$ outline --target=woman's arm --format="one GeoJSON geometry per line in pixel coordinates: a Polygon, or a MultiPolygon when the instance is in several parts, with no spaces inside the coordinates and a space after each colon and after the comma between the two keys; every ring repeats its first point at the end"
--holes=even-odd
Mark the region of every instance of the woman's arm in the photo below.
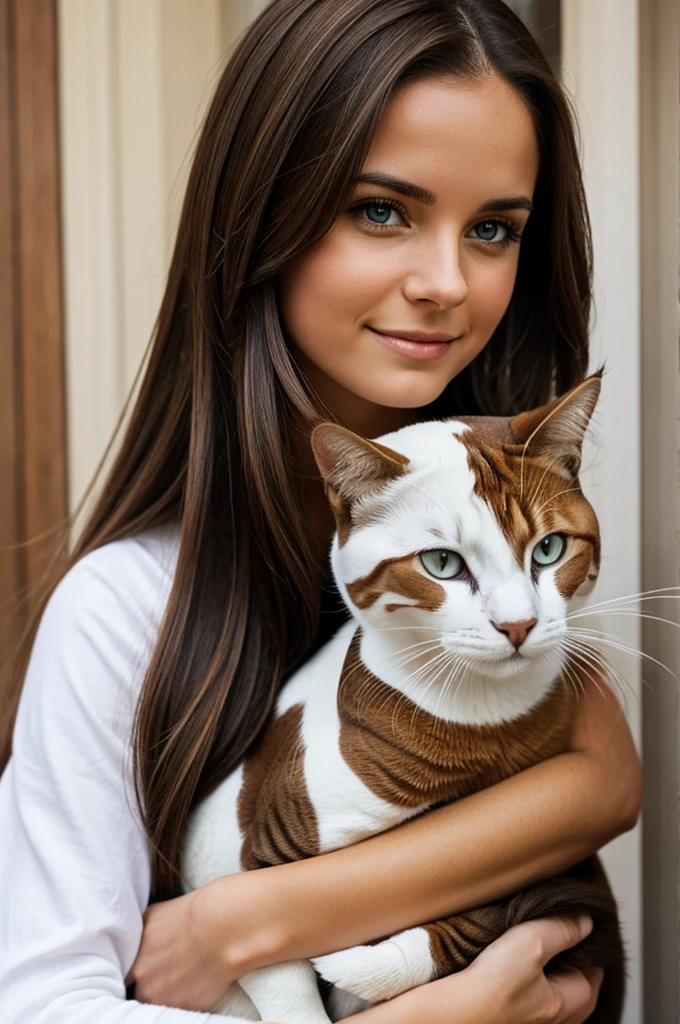
{"type": "Polygon", "coordinates": [[[155,571],[143,547],[133,540],[115,543],[88,556],[69,572],[52,597],[39,628],[19,708],[11,759],[0,783],[0,933],[0,1020],[5,1024],[135,1024],[204,1024],[206,1015],[126,1000],[124,977],[138,948],[150,882],[150,858],[130,783],[128,738],[138,683],[168,587],[159,568],[155,571]],[[117,572],[129,581],[129,591],[118,582],[117,572]]]}
{"type": "Polygon", "coordinates": [[[227,958],[261,963],[318,954],[355,945],[398,930],[490,902],[573,865],[636,823],[641,801],[641,770],[632,737],[619,703],[602,680],[585,684],[571,750],[523,772],[495,786],[356,845],[303,862],[267,869],[243,879],[243,911],[234,917],[232,880],[228,877],[204,888],[203,900],[211,903],[215,937],[222,934],[227,958]],[[234,927],[237,920],[244,922],[242,934],[234,927]]]}
{"type": "Polygon", "coordinates": [[[640,765],[625,717],[604,680],[586,681],[570,751],[523,772],[491,788],[353,846],[301,862],[221,878],[184,897],[148,909],[142,945],[133,971],[141,998],[153,1000],[171,984],[170,999],[182,1005],[197,1005],[188,993],[199,974],[209,987],[273,962],[331,952],[492,901],[575,864],[621,832],[633,827],[639,812],[641,793],[640,765]]]}

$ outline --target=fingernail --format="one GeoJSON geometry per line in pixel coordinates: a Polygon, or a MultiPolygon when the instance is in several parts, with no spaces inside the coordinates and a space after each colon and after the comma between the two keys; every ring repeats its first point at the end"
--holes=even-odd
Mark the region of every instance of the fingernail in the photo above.
{"type": "Polygon", "coordinates": [[[587,914],[580,914],[578,920],[579,930],[583,938],[587,937],[592,932],[594,924],[592,917],[587,914]]]}

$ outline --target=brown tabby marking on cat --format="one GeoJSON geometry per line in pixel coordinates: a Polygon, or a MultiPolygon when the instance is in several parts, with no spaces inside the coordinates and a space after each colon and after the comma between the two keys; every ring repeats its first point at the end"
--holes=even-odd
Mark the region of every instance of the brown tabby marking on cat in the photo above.
{"type": "Polygon", "coordinates": [[[504,904],[494,904],[423,926],[429,937],[430,950],[435,964],[435,978],[466,968],[484,948],[501,935],[505,930],[506,909],[504,904]]]}
{"type": "Polygon", "coordinates": [[[243,838],[241,853],[242,868],[246,870],[303,859],[319,853],[319,839],[315,810],[309,798],[304,773],[303,745],[301,740],[302,704],[297,704],[269,724],[255,748],[244,761],[243,779],[238,801],[238,820],[243,838]]]}
{"type": "Polygon", "coordinates": [[[564,598],[569,601],[586,579],[590,581],[597,577],[597,563],[599,563],[599,543],[597,539],[591,536],[581,536],[577,537],[572,535],[569,541],[574,552],[566,563],[555,572],[555,585],[564,598]],[[596,561],[596,569],[591,568],[596,561]]]}
{"type": "Polygon", "coordinates": [[[475,478],[474,491],[491,509],[519,564],[523,566],[525,552],[530,541],[536,534],[536,524],[529,508],[520,498],[518,465],[506,449],[492,447],[488,444],[481,444],[472,432],[465,432],[456,437],[467,449],[468,465],[475,478]]]}
{"type": "Polygon", "coordinates": [[[515,924],[543,917],[563,914],[590,913],[596,925],[590,937],[575,949],[567,950],[550,963],[550,970],[588,969],[594,962],[608,969],[601,991],[597,1011],[588,1019],[594,1024],[612,1024],[620,1018],[625,980],[623,974],[624,955],[618,930],[616,906],[603,870],[596,857],[592,857],[556,878],[530,886],[511,899],[452,916],[425,926],[433,962],[432,980],[466,968],[484,948],[515,924]]]}
{"type": "Polygon", "coordinates": [[[574,478],[565,486],[565,476],[555,471],[553,458],[525,454],[524,446],[503,444],[508,435],[507,421],[487,418],[483,431],[484,443],[479,442],[479,429],[456,436],[467,449],[469,466],[475,477],[475,493],[490,506],[519,564],[523,565],[528,545],[537,536],[568,529],[570,537],[567,561],[556,571],[555,580],[560,593],[569,600],[585,580],[594,581],[598,576],[600,555],[599,531],[595,515],[590,505],[584,500],[579,483],[574,478]]]}
{"type": "Polygon", "coordinates": [[[446,599],[446,593],[443,587],[432,579],[425,576],[416,566],[416,556],[410,554],[404,557],[380,561],[370,574],[347,584],[347,592],[354,605],[362,611],[372,607],[384,593],[392,593],[400,595],[408,600],[409,604],[391,603],[386,605],[386,610],[390,612],[407,607],[414,607],[429,611],[436,611],[446,599]]]}
{"type": "Polygon", "coordinates": [[[417,808],[432,803],[460,798],[487,787],[542,760],[564,751],[568,747],[576,704],[574,692],[560,678],[542,702],[527,714],[499,725],[485,726],[468,726],[438,718],[418,706],[402,693],[379,680],[363,664],[360,651],[360,634],[358,630],[349,648],[338,691],[338,711],[340,719],[340,750],[347,765],[376,796],[394,805],[417,808]]]}

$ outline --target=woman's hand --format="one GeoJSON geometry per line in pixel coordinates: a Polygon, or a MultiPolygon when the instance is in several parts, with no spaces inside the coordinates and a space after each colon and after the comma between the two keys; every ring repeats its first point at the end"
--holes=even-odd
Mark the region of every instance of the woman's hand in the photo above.
{"type": "MultiPolygon", "coordinates": [[[[236,975],[226,956],[222,954],[223,946],[211,927],[214,916],[210,903],[208,887],[203,887],[183,896],[150,906],[144,914],[144,928],[139,951],[126,979],[127,986],[135,981],[135,997],[138,1001],[208,1012],[221,1000],[236,975]]],[[[225,924],[220,920],[219,926],[224,933],[225,924]]]]}
{"type": "Polygon", "coordinates": [[[595,971],[588,977],[579,971],[545,976],[544,967],[558,953],[582,941],[592,931],[592,919],[550,918],[524,923],[510,930],[485,950],[470,967],[460,973],[423,986],[348,1019],[351,1024],[475,1024],[482,1020],[486,1024],[582,1024],[592,1013],[596,1005],[602,978],[602,971],[595,971]]]}
{"type": "MultiPolygon", "coordinates": [[[[578,971],[545,977],[543,966],[559,952],[583,940],[592,928],[591,920],[546,919],[518,925],[488,947],[466,971],[421,987],[351,1018],[357,1024],[474,1024],[481,1020],[488,1024],[582,1024],[595,1007],[601,981],[601,971],[588,978],[578,971]]],[[[234,952],[239,942],[232,943],[228,956],[215,936],[224,935],[226,929],[212,883],[184,896],[150,907],[144,915],[145,927],[139,952],[126,981],[135,981],[137,1000],[208,1012],[222,999],[232,981],[250,970],[244,944],[242,960],[234,952]]],[[[258,917],[258,907],[250,901],[257,890],[239,884],[260,873],[231,876],[235,911],[238,903],[251,906],[250,927],[258,917]]]]}

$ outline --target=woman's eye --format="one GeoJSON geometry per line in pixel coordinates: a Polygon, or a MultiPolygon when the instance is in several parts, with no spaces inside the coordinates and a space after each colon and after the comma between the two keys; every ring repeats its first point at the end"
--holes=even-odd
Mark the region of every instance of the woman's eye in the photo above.
{"type": "Polygon", "coordinates": [[[403,218],[400,210],[396,205],[385,201],[366,201],[356,206],[354,210],[359,219],[372,225],[380,227],[389,227],[400,226],[400,222],[403,218]]]}
{"type": "Polygon", "coordinates": [[[534,548],[532,555],[533,562],[539,566],[547,566],[556,563],[561,557],[565,549],[566,543],[565,535],[556,533],[544,537],[534,548]]]}
{"type": "Polygon", "coordinates": [[[507,246],[512,242],[518,242],[521,238],[521,233],[513,226],[500,220],[488,220],[477,223],[472,229],[472,237],[488,244],[494,244],[503,247],[507,246]]]}
{"type": "Polygon", "coordinates": [[[450,579],[459,575],[465,567],[464,561],[460,555],[450,550],[438,549],[422,552],[420,556],[421,563],[428,573],[438,579],[450,579]]]}

